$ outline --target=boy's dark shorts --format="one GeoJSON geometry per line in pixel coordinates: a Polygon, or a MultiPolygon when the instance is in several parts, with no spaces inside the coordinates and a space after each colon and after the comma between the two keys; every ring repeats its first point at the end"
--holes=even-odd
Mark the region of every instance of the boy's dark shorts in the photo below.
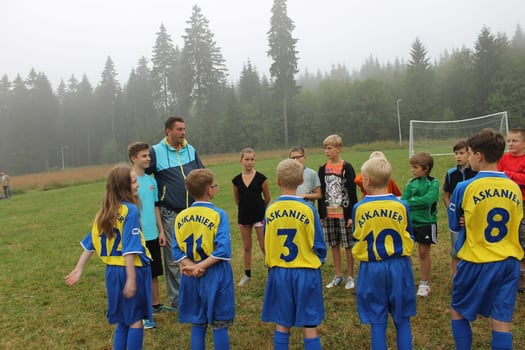
{"type": "Polygon", "coordinates": [[[158,238],[155,239],[146,241],[146,246],[148,249],[150,253],[153,260],[150,265],[151,265],[151,269],[152,277],[157,277],[163,275],[163,269],[161,252],[158,238]]]}
{"type": "Polygon", "coordinates": [[[437,224],[431,224],[417,227],[413,227],[413,231],[415,239],[416,242],[420,244],[425,244],[429,245],[438,243],[437,242],[437,224]]]}

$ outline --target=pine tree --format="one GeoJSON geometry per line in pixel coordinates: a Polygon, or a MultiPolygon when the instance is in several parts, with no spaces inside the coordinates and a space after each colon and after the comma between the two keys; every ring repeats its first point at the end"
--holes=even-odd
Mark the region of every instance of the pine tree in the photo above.
{"type": "Polygon", "coordinates": [[[156,109],[160,120],[164,120],[173,113],[176,107],[177,99],[175,86],[173,86],[174,75],[176,77],[177,54],[177,50],[173,45],[171,37],[167,32],[164,24],[161,24],[159,32],[156,33],[157,37],[153,51],[151,77],[153,88],[153,96],[156,109]]]}
{"type": "Polygon", "coordinates": [[[185,22],[190,26],[185,29],[185,35],[183,35],[184,45],[182,52],[183,65],[187,73],[185,77],[185,85],[189,90],[190,104],[199,110],[206,104],[214,93],[224,87],[226,82],[227,71],[225,67],[225,62],[220,49],[217,45],[214,39],[214,35],[209,28],[209,22],[203,14],[198,6],[194,5],[192,11],[191,19],[185,22]]]}
{"type": "Polygon", "coordinates": [[[295,79],[295,75],[298,71],[297,65],[298,60],[296,46],[298,40],[292,37],[292,32],[295,27],[294,23],[287,15],[287,9],[286,0],[275,0],[271,9],[272,15],[270,21],[270,29],[268,33],[268,40],[270,49],[267,53],[273,60],[270,69],[271,76],[275,78],[274,87],[277,95],[281,97],[283,102],[284,136],[284,142],[286,147],[288,147],[288,105],[290,100],[298,91],[295,79]]]}

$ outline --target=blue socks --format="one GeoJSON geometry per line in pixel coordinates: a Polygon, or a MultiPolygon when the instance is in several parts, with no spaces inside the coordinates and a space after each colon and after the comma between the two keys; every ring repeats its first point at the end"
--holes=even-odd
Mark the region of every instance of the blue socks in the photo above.
{"type": "Polygon", "coordinates": [[[502,332],[492,331],[492,340],[491,344],[492,350],[511,350],[512,348],[512,334],[508,332],[502,332]]]}
{"type": "Polygon", "coordinates": [[[469,321],[463,319],[460,320],[452,320],[451,323],[452,332],[457,350],[471,350],[472,342],[472,333],[469,321]]]}
{"type": "Polygon", "coordinates": [[[194,350],[204,350],[205,348],[205,337],[207,328],[204,324],[203,326],[193,325],[191,329],[191,349],[194,350]]]}
{"type": "Polygon", "coordinates": [[[398,349],[404,349],[411,350],[413,345],[412,344],[412,337],[411,326],[409,317],[403,317],[400,322],[395,324],[396,328],[396,341],[398,349]]]}
{"type": "Polygon", "coordinates": [[[304,345],[304,349],[307,350],[320,350],[322,349],[319,335],[318,337],[312,338],[305,338],[303,339],[304,345]]]}
{"type": "Polygon", "coordinates": [[[387,350],[386,331],[387,327],[387,323],[382,323],[380,324],[371,324],[371,348],[374,350],[387,350]]]}
{"type": "Polygon", "coordinates": [[[215,349],[228,350],[230,349],[230,344],[229,339],[228,328],[224,327],[223,328],[219,328],[213,329],[213,333],[214,345],[215,349]]]}
{"type": "Polygon", "coordinates": [[[144,328],[132,328],[122,323],[118,323],[114,334],[113,347],[114,350],[142,350],[143,348],[144,328]]]}
{"type": "Polygon", "coordinates": [[[127,346],[127,342],[128,332],[129,327],[121,323],[118,323],[116,328],[115,330],[113,342],[113,349],[116,350],[126,350],[127,346]]]}
{"type": "Polygon", "coordinates": [[[143,346],[144,330],[141,326],[141,328],[131,328],[131,326],[128,330],[127,347],[128,350],[142,350],[143,346]]]}
{"type": "Polygon", "coordinates": [[[282,332],[275,330],[274,333],[274,350],[288,350],[289,344],[289,340],[290,334],[288,333],[282,332]]]}

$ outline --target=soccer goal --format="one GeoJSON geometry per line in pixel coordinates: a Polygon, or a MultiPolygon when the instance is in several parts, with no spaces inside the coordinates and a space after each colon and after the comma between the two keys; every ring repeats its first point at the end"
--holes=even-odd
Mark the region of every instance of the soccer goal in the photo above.
{"type": "Polygon", "coordinates": [[[508,121],[507,112],[501,112],[478,117],[459,120],[449,121],[433,121],[411,120],[410,123],[409,146],[409,157],[418,152],[423,151],[428,152],[434,156],[449,155],[453,154],[452,149],[453,145],[458,141],[467,139],[485,128],[491,128],[500,132],[506,137],[508,130],[508,121]]]}

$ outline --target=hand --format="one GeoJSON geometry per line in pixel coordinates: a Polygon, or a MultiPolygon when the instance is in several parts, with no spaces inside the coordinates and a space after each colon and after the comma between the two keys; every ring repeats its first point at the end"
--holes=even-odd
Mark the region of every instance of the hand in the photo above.
{"type": "Polygon", "coordinates": [[[350,229],[351,229],[353,224],[352,219],[349,219],[347,222],[346,227],[350,229]]]}
{"type": "Polygon", "coordinates": [[[162,246],[166,246],[166,241],[165,236],[163,233],[159,235],[159,246],[164,247],[162,246]]]}
{"type": "Polygon", "coordinates": [[[129,279],[127,279],[123,290],[122,293],[125,298],[131,298],[135,295],[136,291],[136,282],[129,279]]]}
{"type": "Polygon", "coordinates": [[[465,220],[464,216],[461,216],[459,219],[459,225],[463,227],[465,226],[465,220]]]}
{"type": "Polygon", "coordinates": [[[190,277],[193,276],[193,272],[195,265],[186,265],[181,267],[181,273],[182,273],[186,276],[190,277]]]}
{"type": "Polygon", "coordinates": [[[76,268],[68,274],[65,278],[65,281],[68,286],[71,286],[78,282],[81,276],[81,272],[77,269],[76,268]]]}

